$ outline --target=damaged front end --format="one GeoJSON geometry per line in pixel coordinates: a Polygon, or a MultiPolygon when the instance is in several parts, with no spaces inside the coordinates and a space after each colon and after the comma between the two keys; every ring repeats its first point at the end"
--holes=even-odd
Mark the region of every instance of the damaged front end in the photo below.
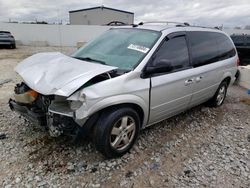
{"type": "Polygon", "coordinates": [[[83,108],[84,106],[83,102],[79,98],[71,100],[69,98],[75,93],[85,87],[111,78],[110,72],[118,68],[110,66],[98,64],[76,59],[56,52],[50,53],[38,53],[24,60],[18,64],[15,70],[21,77],[25,81],[20,84],[17,84],[14,91],[14,98],[9,100],[9,105],[11,109],[19,113],[27,119],[48,129],[51,135],[55,137],[65,134],[74,136],[81,130],[86,129],[86,122],[91,117],[77,117],[76,112],[79,107],[83,108]]]}
{"type": "Polygon", "coordinates": [[[9,100],[9,105],[12,110],[16,111],[26,118],[32,122],[41,126],[49,130],[50,135],[54,137],[59,136],[63,134],[70,135],[75,135],[78,130],[79,126],[73,119],[73,110],[70,109],[69,101],[67,101],[65,97],[60,97],[53,95],[48,95],[46,96],[38,93],[30,88],[23,82],[20,84],[16,84],[14,98],[9,100]]]}

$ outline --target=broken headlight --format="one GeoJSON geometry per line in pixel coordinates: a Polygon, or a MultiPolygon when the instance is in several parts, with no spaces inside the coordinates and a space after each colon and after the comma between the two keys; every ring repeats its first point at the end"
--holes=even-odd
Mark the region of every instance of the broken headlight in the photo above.
{"type": "Polygon", "coordinates": [[[35,91],[30,89],[30,90],[27,91],[23,93],[15,93],[14,95],[15,101],[22,103],[29,104],[30,104],[36,100],[38,96],[38,93],[35,91]]]}
{"type": "Polygon", "coordinates": [[[70,100],[70,107],[72,110],[76,110],[80,108],[83,104],[84,102],[85,104],[86,96],[83,92],[84,91],[78,91],[68,98],[67,99],[69,102],[70,100]]]}
{"type": "Polygon", "coordinates": [[[86,95],[82,92],[84,91],[78,91],[73,94],[68,98],[67,99],[67,100],[74,101],[78,101],[85,102],[86,98],[86,95]]]}

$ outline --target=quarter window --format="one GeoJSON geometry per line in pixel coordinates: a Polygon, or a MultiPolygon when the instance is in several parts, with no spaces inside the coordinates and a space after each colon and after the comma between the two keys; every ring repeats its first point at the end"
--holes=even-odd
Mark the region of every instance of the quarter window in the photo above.
{"type": "Polygon", "coordinates": [[[231,57],[235,56],[236,52],[232,42],[229,39],[226,35],[219,33],[212,33],[212,34],[216,39],[219,51],[219,55],[218,60],[222,60],[227,59],[231,57]]]}
{"type": "Polygon", "coordinates": [[[170,62],[173,68],[172,72],[173,71],[175,71],[188,67],[189,65],[189,57],[188,50],[185,37],[183,36],[178,36],[180,37],[173,38],[169,40],[164,41],[160,48],[159,49],[154,56],[152,62],[153,66],[157,66],[157,64],[163,60],[166,62],[170,62]]]}
{"type": "Polygon", "coordinates": [[[212,63],[232,57],[236,54],[233,44],[226,35],[216,32],[205,32],[196,31],[192,32],[189,32],[188,36],[190,41],[192,58],[192,63],[194,67],[197,67],[205,65],[212,63]]]}

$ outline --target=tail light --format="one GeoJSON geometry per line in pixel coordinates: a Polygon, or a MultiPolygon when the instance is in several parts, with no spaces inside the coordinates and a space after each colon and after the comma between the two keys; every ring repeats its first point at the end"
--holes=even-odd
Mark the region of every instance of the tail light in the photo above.
{"type": "Polygon", "coordinates": [[[238,67],[240,65],[240,61],[238,57],[237,59],[236,64],[238,67]]]}

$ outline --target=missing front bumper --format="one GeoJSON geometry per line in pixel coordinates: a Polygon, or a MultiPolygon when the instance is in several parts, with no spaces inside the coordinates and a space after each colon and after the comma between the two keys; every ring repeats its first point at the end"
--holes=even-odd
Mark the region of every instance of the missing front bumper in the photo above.
{"type": "Polygon", "coordinates": [[[19,113],[27,119],[34,123],[39,125],[44,126],[46,125],[46,114],[44,113],[39,112],[39,113],[31,111],[27,106],[23,105],[22,105],[11,99],[9,101],[9,105],[10,109],[19,113]]]}
{"type": "Polygon", "coordinates": [[[72,113],[65,114],[65,112],[61,111],[61,112],[57,110],[54,114],[52,111],[46,112],[48,113],[41,112],[37,113],[32,111],[32,107],[28,107],[27,105],[18,103],[12,99],[9,100],[9,105],[10,109],[17,112],[23,116],[23,117],[31,122],[39,125],[44,126],[48,129],[51,136],[56,137],[57,137],[63,134],[72,136],[76,135],[79,130],[80,126],[74,121],[72,113]]]}

